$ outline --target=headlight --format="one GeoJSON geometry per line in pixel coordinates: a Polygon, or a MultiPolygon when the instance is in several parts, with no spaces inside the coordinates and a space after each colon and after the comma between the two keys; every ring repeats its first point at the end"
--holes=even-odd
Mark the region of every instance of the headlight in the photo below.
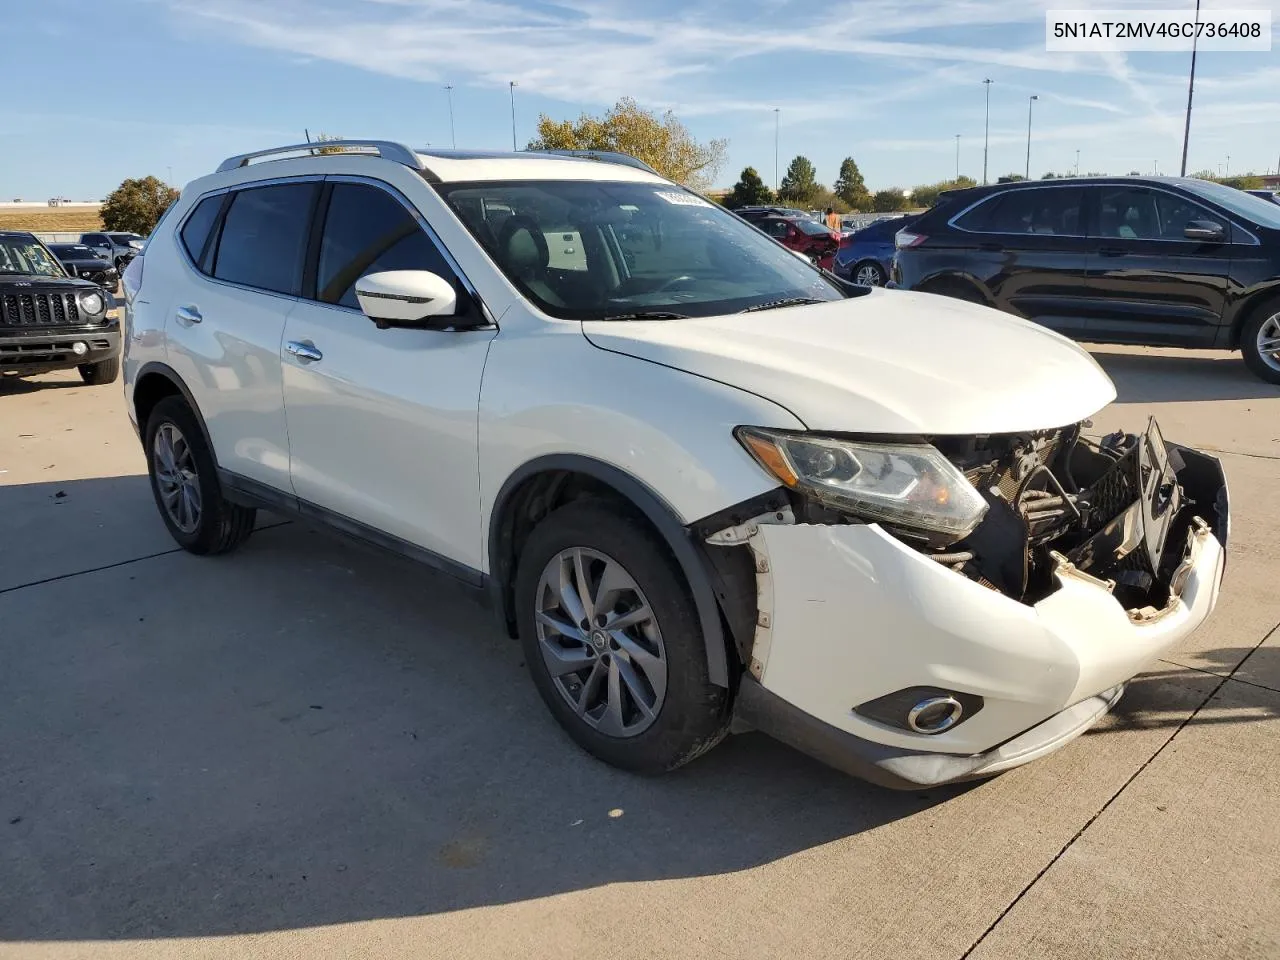
{"type": "Polygon", "coordinates": [[[792,434],[752,427],[738,427],[734,434],[766,471],[791,488],[796,489],[832,506],[863,518],[964,537],[976,527],[987,510],[987,504],[959,470],[937,450],[928,444],[886,444],[836,439],[806,434],[792,434]]]}
{"type": "Polygon", "coordinates": [[[102,313],[105,308],[105,301],[99,293],[91,292],[80,295],[79,303],[82,310],[86,313],[92,315],[96,315],[102,313]]]}

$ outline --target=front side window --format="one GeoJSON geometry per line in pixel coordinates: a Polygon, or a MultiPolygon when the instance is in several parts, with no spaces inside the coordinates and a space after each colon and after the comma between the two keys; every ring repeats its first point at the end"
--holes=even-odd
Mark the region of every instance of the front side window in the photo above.
{"type": "Polygon", "coordinates": [[[316,298],[323,302],[358,308],[355,287],[356,280],[370,273],[399,270],[426,270],[452,281],[453,273],[431,239],[405,206],[385,190],[364,184],[336,183],[332,189],[321,240],[316,282],[316,298]]]}
{"type": "Polygon", "coordinates": [[[65,277],[66,273],[56,259],[34,238],[27,239],[19,237],[0,237],[0,274],[37,276],[55,278],[65,277]]]}
{"type": "Polygon", "coordinates": [[[282,184],[244,189],[235,194],[225,216],[213,268],[213,275],[221,280],[290,295],[297,295],[300,291],[305,241],[316,183],[305,182],[282,184]]]}
{"type": "Polygon", "coordinates": [[[1081,214],[1084,193],[1083,188],[1056,187],[1052,188],[1010,190],[993,197],[962,215],[955,224],[962,229],[980,233],[1023,234],[1053,236],[1083,236],[1081,214]]]}
{"type": "Polygon", "coordinates": [[[658,313],[680,316],[713,316],[786,300],[839,300],[845,296],[837,285],[735,216],[689,192],[667,184],[578,181],[499,182],[445,184],[437,189],[506,276],[545,313],[569,319],[606,319],[658,313]]]}
{"type": "Polygon", "coordinates": [[[1112,187],[1100,189],[1098,231],[1102,238],[1128,239],[1185,240],[1185,228],[1192,220],[1203,220],[1222,224],[1222,217],[1192,201],[1179,195],[1141,187],[1112,187]]]}

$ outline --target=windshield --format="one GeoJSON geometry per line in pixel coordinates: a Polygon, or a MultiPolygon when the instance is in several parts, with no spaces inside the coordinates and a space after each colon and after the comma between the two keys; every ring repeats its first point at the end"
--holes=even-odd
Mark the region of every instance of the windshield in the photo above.
{"type": "Polygon", "coordinates": [[[62,278],[66,276],[61,266],[35,238],[26,239],[17,237],[0,237],[0,274],[15,275],[26,275],[62,278]]]}
{"type": "Polygon", "coordinates": [[[843,299],[844,293],[823,274],[739,218],[679,187],[664,184],[575,181],[521,181],[441,185],[439,191],[508,278],[545,313],[568,319],[641,319],[658,314],[665,318],[718,315],[781,301],[843,299]]]}
{"type": "Polygon", "coordinates": [[[96,254],[87,246],[76,244],[52,244],[48,247],[57,257],[62,258],[67,257],[88,259],[95,258],[96,254]]]}
{"type": "Polygon", "coordinates": [[[1231,187],[1209,181],[1193,180],[1182,180],[1178,183],[1191,192],[1199,195],[1213,202],[1229,211],[1258,225],[1274,229],[1280,229],[1280,205],[1268,201],[1231,187]]]}

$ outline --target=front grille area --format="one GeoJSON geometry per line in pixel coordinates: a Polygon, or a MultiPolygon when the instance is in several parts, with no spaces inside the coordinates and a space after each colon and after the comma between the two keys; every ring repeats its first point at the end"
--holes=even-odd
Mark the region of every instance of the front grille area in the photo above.
{"type": "Polygon", "coordinates": [[[86,322],[82,316],[74,293],[5,293],[0,299],[0,326],[16,327],[21,326],[36,327],[78,325],[86,322]]]}

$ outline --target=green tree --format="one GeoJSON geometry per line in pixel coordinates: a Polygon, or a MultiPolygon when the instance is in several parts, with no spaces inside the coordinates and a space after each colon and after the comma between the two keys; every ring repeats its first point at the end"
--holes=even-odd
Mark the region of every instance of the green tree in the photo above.
{"type": "Polygon", "coordinates": [[[910,200],[910,207],[930,207],[935,204],[939,195],[944,191],[968,188],[976,185],[976,181],[972,177],[962,176],[956,179],[950,179],[931,184],[918,185],[912,189],[910,200]]]}
{"type": "Polygon", "coordinates": [[[110,231],[131,232],[145,236],[149,235],[164,212],[179,196],[179,191],[164,183],[154,175],[138,179],[126,179],[108,195],[103,204],[100,213],[104,229],[110,231]]]}
{"type": "Polygon", "coordinates": [[[875,212],[894,212],[908,209],[908,201],[900,188],[888,188],[876,192],[872,198],[872,207],[875,212]]]}
{"type": "Polygon", "coordinates": [[[852,209],[861,210],[867,210],[871,205],[871,197],[858,166],[852,157],[846,157],[841,164],[838,176],[834,186],[834,193],[846,204],[852,209]]]}
{"type": "Polygon", "coordinates": [[[643,161],[663,175],[696,190],[706,190],[711,184],[723,163],[728,143],[723,138],[700,144],[670,110],[659,116],[640,107],[633,98],[623,97],[603,116],[598,117],[583,113],[576,121],[555,121],[545,114],[540,115],[537,126],[538,136],[528,144],[528,150],[594,150],[624,153],[643,161]]]}
{"type": "Polygon", "coordinates": [[[1043,174],[1041,178],[1043,180],[1051,180],[1057,178],[1057,174],[1051,171],[1043,174]]]}
{"type": "Polygon", "coordinates": [[[1027,178],[1022,175],[1013,173],[998,177],[997,183],[1010,183],[1023,181],[1027,178]]]}
{"type": "Polygon", "coordinates": [[[816,180],[816,171],[811,161],[801,155],[792,160],[781,182],[778,192],[778,199],[790,203],[808,205],[813,202],[824,189],[816,180]]]}
{"type": "MultiPolygon", "coordinates": [[[[1137,170],[1130,170],[1128,176],[1141,176],[1141,171],[1137,170]]],[[[1197,178],[1206,179],[1200,173],[1192,175],[1197,178]]],[[[1207,173],[1207,171],[1202,171],[1202,173],[1207,173]]]]}
{"type": "Polygon", "coordinates": [[[741,173],[739,179],[730,192],[724,199],[724,205],[732,209],[753,205],[759,205],[771,203],[773,199],[772,191],[764,184],[758,172],[753,167],[747,166],[741,173]]]}

